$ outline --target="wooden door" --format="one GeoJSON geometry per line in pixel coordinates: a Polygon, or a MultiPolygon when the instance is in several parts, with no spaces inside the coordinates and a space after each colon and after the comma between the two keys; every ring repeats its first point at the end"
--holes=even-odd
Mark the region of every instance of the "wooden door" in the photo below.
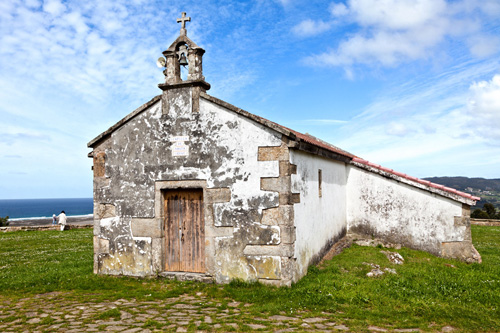
{"type": "Polygon", "coordinates": [[[205,272],[205,262],[204,247],[205,243],[204,228],[203,201],[203,189],[181,189],[179,190],[170,190],[165,192],[164,212],[165,214],[165,243],[166,252],[165,271],[205,272]]]}

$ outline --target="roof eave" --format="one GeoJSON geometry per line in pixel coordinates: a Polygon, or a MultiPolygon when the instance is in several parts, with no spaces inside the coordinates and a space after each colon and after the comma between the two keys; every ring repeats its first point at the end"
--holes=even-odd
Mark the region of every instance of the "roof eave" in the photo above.
{"type": "Polygon", "coordinates": [[[359,158],[354,158],[350,163],[355,166],[373,173],[378,174],[386,178],[389,178],[397,181],[444,197],[472,206],[474,206],[480,198],[467,193],[462,192],[455,189],[450,188],[411,176],[381,166],[359,158]]]}
{"type": "Polygon", "coordinates": [[[161,99],[161,95],[157,95],[150,100],[133,111],[119,121],[114,125],[104,132],[100,134],[88,143],[87,146],[90,148],[94,148],[96,145],[109,136],[115,131],[132,119],[144,111],[157,102],[161,99]]]}

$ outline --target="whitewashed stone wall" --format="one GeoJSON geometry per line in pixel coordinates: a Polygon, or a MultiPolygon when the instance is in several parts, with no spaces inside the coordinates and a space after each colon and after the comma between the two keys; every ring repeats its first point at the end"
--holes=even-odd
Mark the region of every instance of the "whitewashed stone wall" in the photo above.
{"type": "Polygon", "coordinates": [[[317,262],[336,241],[345,235],[347,226],[346,219],[346,167],[344,163],[291,149],[290,156],[291,163],[297,166],[297,174],[292,175],[292,192],[300,194],[300,203],[294,204],[294,218],[296,229],[295,253],[296,261],[296,272],[298,279],[306,274],[308,265],[317,262]],[[319,196],[318,169],[322,174],[322,192],[321,197],[319,196]]]}
{"type": "Polygon", "coordinates": [[[394,243],[399,243],[412,248],[424,250],[437,255],[442,255],[442,242],[461,242],[470,238],[470,230],[465,223],[456,223],[456,217],[461,217],[463,213],[462,203],[403,183],[351,165],[348,169],[347,194],[347,219],[349,232],[375,236],[394,243]]]}

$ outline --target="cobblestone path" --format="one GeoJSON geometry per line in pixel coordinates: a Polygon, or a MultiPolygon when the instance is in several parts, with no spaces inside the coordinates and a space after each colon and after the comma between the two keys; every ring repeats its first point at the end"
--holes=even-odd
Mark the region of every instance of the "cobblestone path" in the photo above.
{"type": "MultiPolygon", "coordinates": [[[[287,314],[271,315],[250,313],[250,304],[236,302],[229,300],[223,303],[213,303],[210,298],[199,293],[195,296],[184,295],[160,300],[143,301],[120,299],[113,302],[86,302],[70,301],[59,293],[55,292],[22,299],[15,302],[0,298],[0,332],[100,332],[104,331],[117,332],[151,332],[155,331],[170,332],[210,332],[215,331],[226,332],[230,331],[251,332],[257,331],[272,332],[350,331],[350,328],[339,322],[335,322],[331,314],[326,313],[318,317],[311,317],[305,312],[292,315],[287,314]]],[[[368,325],[363,331],[378,332],[418,332],[420,329],[387,329],[368,325]]],[[[452,327],[445,327],[442,331],[446,332],[453,331],[452,327]]]]}
{"type": "Polygon", "coordinates": [[[193,296],[184,296],[152,301],[141,301],[120,299],[113,302],[91,302],[81,303],[76,301],[72,302],[64,298],[58,299],[58,293],[49,293],[30,298],[21,299],[14,304],[4,301],[0,302],[0,332],[18,331],[41,332],[45,331],[52,332],[62,331],[69,332],[98,332],[105,331],[128,332],[150,332],[155,331],[180,332],[203,331],[266,331],[281,332],[325,330],[349,330],[346,326],[334,322],[325,317],[304,318],[296,316],[277,315],[257,317],[249,311],[250,304],[235,302],[230,300],[226,303],[214,303],[208,298],[200,294],[193,296]]]}

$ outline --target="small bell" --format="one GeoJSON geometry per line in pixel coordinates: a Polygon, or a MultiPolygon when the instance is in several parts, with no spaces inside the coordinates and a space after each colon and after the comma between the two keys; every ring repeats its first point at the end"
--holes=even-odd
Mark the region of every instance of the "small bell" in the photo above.
{"type": "Polygon", "coordinates": [[[186,57],[184,53],[183,53],[180,55],[179,64],[183,66],[189,65],[188,64],[186,57]]]}

